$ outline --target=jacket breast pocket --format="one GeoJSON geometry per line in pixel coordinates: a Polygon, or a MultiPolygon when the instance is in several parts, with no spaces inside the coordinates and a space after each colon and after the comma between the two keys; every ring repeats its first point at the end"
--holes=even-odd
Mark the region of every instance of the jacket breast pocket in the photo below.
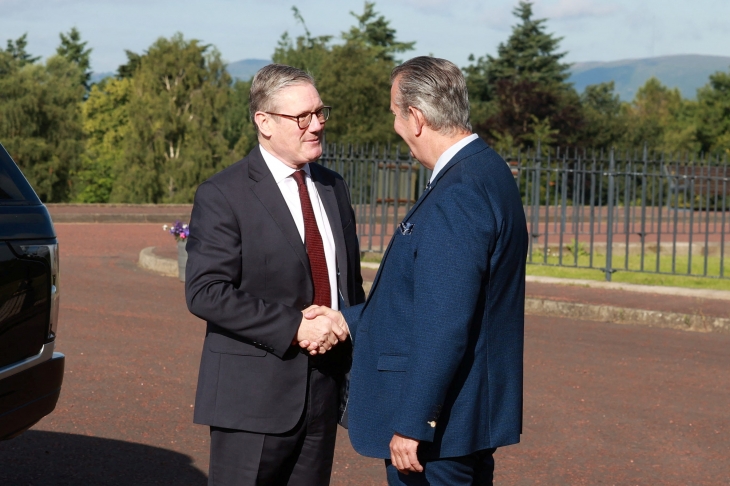
{"type": "Polygon", "coordinates": [[[378,371],[385,371],[404,372],[408,370],[409,355],[395,355],[383,354],[379,356],[377,367],[378,371]]]}
{"type": "Polygon", "coordinates": [[[220,334],[210,333],[206,339],[206,345],[209,351],[216,353],[236,355],[258,357],[266,356],[267,352],[252,345],[220,334]]]}

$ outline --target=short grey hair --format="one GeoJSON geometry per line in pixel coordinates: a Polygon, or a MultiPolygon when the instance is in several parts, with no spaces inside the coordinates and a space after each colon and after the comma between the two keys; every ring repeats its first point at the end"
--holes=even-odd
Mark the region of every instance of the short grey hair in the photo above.
{"type": "Polygon", "coordinates": [[[276,110],[276,94],[284,88],[295,85],[308,84],[315,86],[314,78],[306,72],[300,69],[285,65],[279,64],[269,64],[258,71],[252,80],[249,96],[249,110],[251,119],[258,130],[255,121],[255,113],[260,111],[263,112],[268,112],[276,110]]]}
{"type": "Polygon", "coordinates": [[[420,56],[407,61],[393,69],[391,76],[391,84],[398,80],[398,90],[396,94],[395,104],[400,110],[402,115],[408,117],[408,108],[412,107],[422,111],[429,128],[449,136],[459,131],[471,131],[472,127],[469,120],[469,106],[468,93],[464,76],[459,68],[453,63],[447,60],[426,56],[420,56]]]}

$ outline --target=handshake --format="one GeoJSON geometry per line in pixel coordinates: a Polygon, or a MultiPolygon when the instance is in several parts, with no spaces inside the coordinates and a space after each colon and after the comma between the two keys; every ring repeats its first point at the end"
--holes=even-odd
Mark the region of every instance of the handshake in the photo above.
{"type": "Polygon", "coordinates": [[[349,334],[349,328],[344,318],[341,313],[325,306],[319,306],[313,305],[303,311],[303,317],[295,337],[292,342],[292,345],[297,345],[308,352],[312,356],[319,354],[323,354],[341,341],[345,341],[349,334]]]}

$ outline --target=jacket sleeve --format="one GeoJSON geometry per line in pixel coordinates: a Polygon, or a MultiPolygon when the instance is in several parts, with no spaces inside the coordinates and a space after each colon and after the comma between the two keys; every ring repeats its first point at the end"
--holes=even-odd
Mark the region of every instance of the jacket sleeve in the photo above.
{"type": "Polygon", "coordinates": [[[277,303],[268,302],[239,289],[243,265],[241,258],[241,229],[228,201],[213,182],[205,182],[197,189],[190,224],[190,234],[186,247],[188,254],[185,289],[187,306],[191,313],[231,333],[280,357],[288,350],[301,322],[302,314],[300,310],[277,303]]]}
{"type": "Polygon", "coordinates": [[[418,313],[410,339],[408,370],[405,374],[399,402],[400,406],[392,420],[392,430],[402,435],[423,441],[433,441],[435,433],[433,422],[437,421],[448,391],[465,356],[473,322],[481,322],[481,316],[474,316],[484,284],[488,282],[488,263],[497,233],[492,211],[484,194],[473,184],[463,182],[446,187],[421,223],[414,268],[414,308],[418,313]]]}

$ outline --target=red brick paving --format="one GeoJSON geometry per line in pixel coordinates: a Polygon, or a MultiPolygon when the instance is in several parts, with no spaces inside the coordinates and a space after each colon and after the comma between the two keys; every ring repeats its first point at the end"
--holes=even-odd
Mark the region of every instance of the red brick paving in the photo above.
{"type": "MultiPolygon", "coordinates": [[[[192,424],[192,407],[204,325],[186,311],[182,284],[174,278],[158,276],[135,267],[139,249],[153,245],[174,252],[175,241],[156,224],[58,224],[62,271],[62,309],[57,349],[68,356],[64,386],[57,410],[20,438],[0,444],[0,485],[108,484],[162,484],[205,485],[209,439],[206,428],[192,424]]],[[[724,484],[730,482],[730,415],[726,414],[730,397],[730,336],[548,318],[528,317],[526,328],[525,419],[522,443],[497,451],[496,484],[512,485],[553,484],[724,484]]],[[[333,474],[333,485],[385,485],[381,461],[358,456],[351,448],[343,430],[339,434],[333,474]]]]}

